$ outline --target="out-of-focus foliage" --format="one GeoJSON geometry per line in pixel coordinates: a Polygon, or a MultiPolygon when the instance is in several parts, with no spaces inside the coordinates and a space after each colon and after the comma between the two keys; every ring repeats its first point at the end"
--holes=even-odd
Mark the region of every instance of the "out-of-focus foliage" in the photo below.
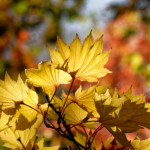
{"type": "Polygon", "coordinates": [[[67,0],[59,0],[55,1],[51,0],[32,0],[28,1],[24,0],[18,1],[20,0],[5,0],[0,2],[0,76],[4,76],[4,72],[9,68],[9,72],[18,72],[23,71],[24,68],[30,68],[36,66],[35,60],[35,56],[37,56],[42,49],[41,44],[45,42],[45,45],[51,42],[55,42],[58,34],[61,35],[61,20],[64,18],[70,19],[74,19],[75,17],[80,16],[79,11],[85,0],[75,0],[71,2],[67,0]],[[39,39],[36,31],[45,29],[42,31],[43,37],[40,34],[40,39],[39,39]],[[37,41],[33,41],[34,40],[39,40],[37,41]]]}
{"type": "Polygon", "coordinates": [[[109,61],[106,66],[114,73],[108,75],[108,76],[104,77],[103,81],[110,84],[114,87],[118,88],[120,92],[123,92],[127,90],[131,85],[133,88],[133,92],[135,93],[139,93],[146,92],[150,86],[150,48],[149,50],[150,44],[150,24],[148,23],[144,23],[142,20],[141,14],[137,11],[132,11],[122,14],[112,21],[109,24],[106,28],[105,33],[104,39],[105,43],[104,46],[108,48],[111,44],[112,50],[109,61]]]}
{"type": "Polygon", "coordinates": [[[135,11],[139,11],[139,12],[141,15],[142,21],[146,22],[150,22],[150,1],[148,0],[128,0],[125,5],[121,5],[118,3],[114,3],[109,6],[109,8],[115,11],[115,17],[119,16],[120,15],[126,13],[124,12],[135,11]]]}

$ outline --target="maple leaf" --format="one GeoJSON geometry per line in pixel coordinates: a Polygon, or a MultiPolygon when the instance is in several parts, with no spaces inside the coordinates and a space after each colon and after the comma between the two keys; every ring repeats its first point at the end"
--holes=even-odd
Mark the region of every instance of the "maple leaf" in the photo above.
{"type": "Polygon", "coordinates": [[[28,82],[29,82],[35,86],[38,87],[42,87],[44,91],[45,93],[46,91],[46,93],[51,95],[60,84],[65,84],[70,83],[68,82],[72,79],[70,75],[67,73],[61,70],[56,69],[49,61],[45,61],[47,62],[42,62],[42,63],[38,65],[38,69],[30,69],[26,70],[26,74],[29,79],[28,78],[28,82]]]}
{"type": "Polygon", "coordinates": [[[66,109],[64,113],[65,115],[64,120],[69,124],[77,124],[82,122],[82,120],[83,120],[87,117],[88,113],[88,112],[84,110],[75,103],[71,103],[66,109]]]}
{"type": "Polygon", "coordinates": [[[76,138],[75,136],[76,141],[80,143],[81,145],[85,146],[86,142],[86,140],[87,140],[85,135],[83,133],[76,129],[76,138]]]}
{"type": "MultiPolygon", "coordinates": [[[[50,106],[47,113],[48,103],[46,103],[41,105],[40,104],[40,108],[44,114],[45,113],[47,112],[46,118],[53,120],[58,120],[58,116],[59,117],[57,113],[56,115],[56,111],[55,113],[51,107],[50,106]]],[[[56,109],[58,108],[59,110],[59,105],[58,107],[56,106],[57,104],[52,103],[54,104],[56,109]]],[[[53,98],[56,99],[56,97],[53,98]]]]}
{"type": "MultiPolygon", "coordinates": [[[[63,112],[61,110],[62,115],[64,115],[64,119],[68,124],[72,124],[74,125],[82,122],[82,120],[83,120],[87,117],[88,113],[88,112],[83,109],[74,102],[72,102],[72,101],[68,99],[66,106],[67,106],[63,112]]],[[[63,104],[65,100],[66,99],[60,99],[56,97],[54,97],[54,100],[53,98],[55,105],[56,109],[62,108],[63,104]]]]}
{"type": "Polygon", "coordinates": [[[40,150],[58,150],[60,146],[52,146],[50,147],[44,147],[40,150]]]}
{"type": "Polygon", "coordinates": [[[24,115],[26,119],[30,122],[34,120],[40,112],[39,105],[38,107],[38,103],[39,99],[38,101],[38,96],[34,88],[32,86],[31,90],[29,87],[28,89],[28,93],[26,97],[24,98],[23,103],[22,105],[21,103],[21,106],[20,111],[22,115],[23,113],[23,117],[24,115]]]}
{"type": "Polygon", "coordinates": [[[0,115],[0,131],[1,131],[6,128],[7,128],[7,125],[6,124],[8,123],[10,116],[6,114],[1,110],[0,115]]]}
{"type": "Polygon", "coordinates": [[[44,147],[44,138],[39,139],[39,137],[36,141],[35,146],[34,144],[34,149],[37,150],[58,150],[59,146],[60,148],[59,144],[58,146],[44,147]]]}
{"type": "Polygon", "coordinates": [[[93,98],[94,98],[96,86],[94,86],[84,90],[83,91],[81,85],[80,88],[76,91],[74,101],[76,101],[78,104],[80,106],[84,109],[90,113],[91,113],[95,116],[94,117],[98,116],[99,118],[99,115],[96,110],[95,103],[93,98]]]}
{"type": "Polygon", "coordinates": [[[70,45],[70,47],[66,44],[59,38],[57,40],[57,47],[58,51],[54,50],[49,48],[51,59],[53,63],[58,65],[60,69],[63,69],[71,74],[73,78],[83,81],[93,82],[98,81],[97,79],[104,76],[108,73],[110,73],[111,72],[104,68],[104,66],[106,63],[108,59],[108,54],[109,56],[110,51],[107,51],[102,53],[102,37],[95,41],[94,41],[91,32],[84,41],[82,46],[82,44],[77,34],[75,38],[74,38],[70,45]],[[66,47],[66,52],[65,50],[66,47]]]}
{"type": "Polygon", "coordinates": [[[22,103],[23,99],[26,97],[27,93],[27,88],[26,83],[25,85],[19,75],[18,78],[17,82],[13,81],[6,72],[5,77],[5,81],[0,81],[0,104],[2,107],[2,109],[15,108],[17,104],[22,103]]]}
{"type": "Polygon", "coordinates": [[[0,115],[1,115],[0,120],[1,123],[0,128],[2,130],[8,127],[6,124],[12,119],[20,107],[20,104],[23,103],[23,99],[27,96],[27,86],[22,80],[19,75],[17,81],[18,82],[16,82],[10,78],[8,74],[6,72],[5,77],[5,81],[0,81],[0,106],[1,110],[0,115]]]}
{"type": "Polygon", "coordinates": [[[150,148],[150,138],[146,139],[147,140],[143,140],[141,141],[137,136],[131,143],[134,148],[134,150],[149,150],[150,148]]]}
{"type": "Polygon", "coordinates": [[[17,113],[14,117],[15,119],[16,117],[16,129],[21,130],[25,130],[23,129],[30,128],[32,125],[32,127],[36,124],[40,124],[38,125],[39,127],[43,120],[42,117],[43,119],[43,117],[41,113],[42,113],[40,107],[38,103],[39,102],[38,95],[33,87],[30,88],[32,89],[28,88],[28,93],[26,97],[24,98],[23,103],[24,104],[21,104],[19,109],[17,113]]]}
{"type": "Polygon", "coordinates": [[[128,142],[126,138],[125,133],[128,133],[133,132],[137,130],[143,126],[149,128],[150,128],[150,123],[148,118],[150,117],[150,113],[148,108],[150,108],[150,106],[149,105],[145,105],[145,101],[144,96],[131,96],[128,90],[128,92],[118,96],[116,91],[112,99],[110,95],[106,96],[106,95],[95,95],[95,103],[97,110],[100,115],[100,122],[104,125],[102,126],[106,127],[109,131],[122,145],[132,147],[130,143],[128,142]],[[142,115],[142,119],[141,117],[142,115]]]}
{"type": "Polygon", "coordinates": [[[36,130],[34,128],[23,130],[25,131],[19,131],[13,130],[15,129],[11,127],[1,132],[0,133],[0,137],[3,142],[5,142],[3,146],[8,147],[6,148],[10,148],[14,150],[20,150],[27,149],[31,150],[34,144],[34,142],[36,138],[36,130]]]}
{"type": "MultiPolygon", "coordinates": [[[[88,139],[87,135],[86,137],[85,135],[86,134],[84,134],[80,131],[76,129],[75,131],[76,135],[75,139],[77,139],[75,140],[83,146],[86,146],[87,143],[86,143],[88,139]]],[[[94,139],[93,141],[90,148],[93,149],[95,149],[96,143],[94,139]]]]}

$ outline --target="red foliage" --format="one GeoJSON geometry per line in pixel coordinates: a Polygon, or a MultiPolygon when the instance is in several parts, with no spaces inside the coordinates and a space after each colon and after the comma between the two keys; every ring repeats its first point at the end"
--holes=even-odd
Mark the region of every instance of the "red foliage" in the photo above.
{"type": "MultiPolygon", "coordinates": [[[[131,87],[132,86],[134,95],[135,94],[137,94],[145,92],[147,90],[147,86],[146,79],[143,75],[143,74],[139,73],[139,70],[134,70],[129,59],[130,55],[136,53],[140,54],[143,62],[137,67],[141,67],[143,65],[147,65],[150,61],[150,49],[149,51],[150,43],[150,38],[148,34],[150,29],[148,25],[143,23],[141,20],[140,15],[138,12],[129,12],[120,16],[111,22],[106,29],[104,35],[104,40],[105,44],[104,45],[104,49],[109,49],[111,44],[112,50],[112,51],[110,55],[110,58],[106,66],[106,67],[112,71],[112,74],[110,74],[103,78],[103,83],[111,84],[114,87],[118,88],[121,93],[125,91],[131,87]]],[[[135,60],[138,61],[140,60],[135,60]]]]}

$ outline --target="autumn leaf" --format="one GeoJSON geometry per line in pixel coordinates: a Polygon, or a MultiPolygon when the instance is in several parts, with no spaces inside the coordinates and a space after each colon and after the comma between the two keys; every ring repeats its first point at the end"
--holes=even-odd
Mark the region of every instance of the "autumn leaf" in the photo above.
{"type": "Polygon", "coordinates": [[[82,122],[82,120],[83,120],[87,117],[88,113],[89,112],[87,112],[80,107],[75,103],[71,103],[66,109],[64,113],[65,115],[64,120],[69,124],[77,124],[82,122]]]}
{"type": "Polygon", "coordinates": [[[20,107],[20,104],[23,103],[23,99],[27,96],[27,90],[28,92],[27,86],[22,80],[19,75],[17,81],[17,82],[11,79],[7,73],[5,75],[5,81],[0,81],[0,109],[1,107],[0,116],[1,114],[0,120],[1,124],[0,126],[0,130],[2,130],[8,127],[8,123],[16,114],[16,113],[20,107]]]}
{"type": "Polygon", "coordinates": [[[44,147],[44,138],[40,138],[42,139],[37,139],[36,144],[35,142],[34,149],[37,150],[58,150],[59,146],[60,148],[59,144],[58,146],[44,147]]]}
{"type": "Polygon", "coordinates": [[[22,103],[23,99],[26,97],[27,93],[27,88],[26,83],[25,85],[19,75],[17,81],[18,82],[16,82],[10,78],[10,77],[6,72],[5,77],[5,81],[0,81],[0,104],[2,107],[2,109],[15,108],[17,104],[22,103]]]}
{"type": "Polygon", "coordinates": [[[42,87],[44,91],[45,93],[46,91],[46,93],[51,95],[60,84],[65,84],[70,83],[68,82],[72,79],[70,75],[67,73],[61,70],[56,69],[49,61],[45,61],[47,62],[41,62],[43,63],[39,64],[38,69],[30,69],[26,70],[26,74],[29,79],[28,78],[28,82],[29,82],[35,86],[38,87],[42,87]]]}
{"type": "Polygon", "coordinates": [[[38,96],[34,88],[32,86],[30,90],[30,88],[28,88],[28,93],[26,97],[24,98],[23,102],[20,106],[20,107],[17,111],[15,115],[13,116],[12,123],[17,123],[13,126],[15,126],[16,130],[24,130],[28,128],[30,128],[34,126],[40,126],[40,125],[43,120],[43,115],[40,109],[40,105],[38,103],[39,99],[38,101],[38,96]]]}
{"type": "Polygon", "coordinates": [[[102,37],[95,41],[94,41],[91,32],[84,41],[82,46],[82,44],[77,34],[75,38],[74,38],[70,45],[70,47],[66,44],[59,38],[56,40],[58,40],[57,45],[58,51],[54,50],[49,48],[51,59],[53,63],[58,65],[60,69],[62,69],[71,74],[73,78],[83,81],[93,82],[98,81],[97,79],[104,76],[108,73],[110,73],[111,72],[104,68],[104,66],[106,63],[108,59],[108,54],[109,56],[110,51],[102,52],[102,37]],[[63,51],[65,51],[64,49],[66,48],[66,52],[63,51]]]}
{"type": "Polygon", "coordinates": [[[34,149],[42,149],[44,146],[44,138],[38,138],[36,141],[35,146],[34,144],[34,149]]]}
{"type": "Polygon", "coordinates": [[[27,149],[31,150],[33,146],[34,142],[36,138],[36,130],[34,128],[23,130],[25,131],[19,131],[13,130],[15,129],[11,127],[1,132],[0,133],[0,137],[3,142],[5,142],[3,146],[8,147],[6,148],[10,148],[14,150],[20,150],[27,149]]]}
{"type": "Polygon", "coordinates": [[[131,143],[134,148],[134,150],[149,150],[150,148],[150,138],[149,138],[145,140],[140,140],[137,136],[131,143]]]}
{"type": "Polygon", "coordinates": [[[80,88],[76,91],[74,101],[77,101],[75,102],[79,104],[77,105],[79,105],[84,109],[90,113],[94,115],[94,117],[98,116],[99,118],[99,115],[96,110],[94,99],[95,92],[96,88],[96,86],[94,86],[84,90],[83,91],[81,85],[80,88]]]}
{"type": "Polygon", "coordinates": [[[39,150],[58,150],[60,146],[59,145],[57,146],[45,147],[44,147],[41,149],[39,150]]]}
{"type": "Polygon", "coordinates": [[[70,51],[69,46],[65,43],[64,43],[62,39],[58,36],[57,39],[57,50],[59,51],[57,51],[53,49],[48,48],[51,56],[51,58],[53,61],[53,63],[59,65],[61,68],[62,65],[66,65],[65,64],[68,59],[70,55],[70,51]]]}
{"type": "Polygon", "coordinates": [[[29,87],[28,89],[28,93],[26,97],[24,98],[23,103],[22,105],[21,103],[21,107],[20,109],[21,115],[22,113],[24,117],[30,122],[34,120],[37,116],[37,115],[41,113],[40,110],[39,106],[38,105],[39,99],[38,101],[38,96],[34,88],[32,86],[31,90],[29,87]]]}
{"type": "MultiPolygon", "coordinates": [[[[83,109],[74,102],[73,102],[70,100],[68,100],[65,109],[62,111],[61,112],[64,117],[64,120],[69,124],[74,124],[72,125],[76,124],[81,123],[83,119],[84,120],[87,117],[88,113],[88,112],[83,109]]],[[[55,96],[54,101],[56,109],[62,108],[63,104],[65,100],[66,99],[60,99],[56,97],[55,96]]]]}
{"type": "Polygon", "coordinates": [[[6,114],[1,110],[0,115],[0,131],[1,131],[8,127],[6,124],[8,123],[10,116],[6,114]]]}
{"type": "MultiPolygon", "coordinates": [[[[47,113],[48,103],[46,103],[41,105],[40,104],[40,108],[44,114],[47,112],[46,118],[53,120],[58,120],[58,114],[56,114],[56,111],[55,113],[51,107],[50,106],[47,113]]],[[[60,107],[57,107],[55,106],[56,109],[60,107]]],[[[55,97],[54,99],[56,99],[55,97]]],[[[54,105],[55,105],[55,104],[54,103],[54,105]]]]}
{"type": "MultiPolygon", "coordinates": [[[[88,146],[86,145],[89,138],[83,133],[80,131],[76,129],[75,132],[76,130],[75,134],[76,132],[76,138],[75,136],[76,141],[82,145],[83,146],[88,146]]],[[[94,139],[91,145],[90,144],[91,148],[92,149],[97,149],[95,148],[96,144],[94,139]]],[[[81,147],[81,149],[82,149],[82,148],[81,147]]]]}
{"type": "Polygon", "coordinates": [[[130,98],[128,92],[121,95],[117,96],[117,91],[113,97],[117,97],[113,99],[109,96],[95,95],[95,105],[99,114],[100,114],[100,122],[104,125],[102,126],[106,127],[119,142],[126,147],[127,146],[131,146],[129,142],[127,142],[127,140],[125,136],[125,133],[128,133],[133,132],[137,130],[143,126],[149,128],[150,128],[149,117],[150,117],[150,113],[148,108],[145,108],[149,106],[150,105],[147,105],[145,106],[144,96],[139,96],[133,97],[132,95],[130,98]],[[128,94],[128,98],[127,96],[128,94]],[[141,117],[142,115],[142,119],[141,117]]]}
{"type": "Polygon", "coordinates": [[[76,141],[82,145],[83,146],[87,145],[86,144],[86,137],[83,133],[78,130],[76,130],[76,138],[75,136],[76,141]]]}

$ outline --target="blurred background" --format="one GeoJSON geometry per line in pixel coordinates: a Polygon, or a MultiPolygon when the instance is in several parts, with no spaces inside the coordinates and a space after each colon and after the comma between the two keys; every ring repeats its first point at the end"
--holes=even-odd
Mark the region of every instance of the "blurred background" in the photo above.
{"type": "Polygon", "coordinates": [[[106,67],[110,69],[113,73],[108,75],[101,80],[102,84],[111,85],[112,88],[117,87],[121,93],[127,90],[132,86],[133,90],[133,94],[138,94],[145,93],[147,102],[150,102],[150,0],[75,0],[29,0],[31,1],[23,0],[0,0],[0,77],[2,80],[6,71],[15,78],[18,73],[21,73],[24,78],[24,69],[33,67],[37,67],[38,63],[43,60],[50,60],[49,53],[46,47],[47,45],[52,48],[56,47],[57,34],[69,45],[77,32],[82,41],[88,35],[91,30],[95,39],[99,37],[103,34],[104,36],[104,51],[107,50],[112,49],[109,60],[106,67]]]}

